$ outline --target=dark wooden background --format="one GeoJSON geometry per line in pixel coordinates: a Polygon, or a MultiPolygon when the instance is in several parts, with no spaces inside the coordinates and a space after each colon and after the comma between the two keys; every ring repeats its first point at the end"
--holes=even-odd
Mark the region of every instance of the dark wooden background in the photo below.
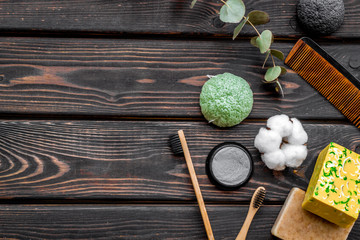
{"type": "MultiPolygon", "coordinates": [[[[183,158],[173,156],[167,144],[168,137],[179,129],[184,129],[216,239],[235,239],[245,217],[253,191],[262,184],[267,190],[265,204],[256,215],[247,239],[272,239],[270,230],[290,189],[295,186],[306,190],[318,154],[331,140],[360,153],[360,131],[355,127],[323,97],[291,70],[281,80],[286,98],[279,98],[270,86],[264,86],[261,81],[264,71],[261,67],[264,57],[248,41],[255,33],[247,25],[238,40],[231,41],[233,25],[220,23],[218,12],[222,3],[216,0],[199,0],[194,9],[189,9],[190,0],[80,0],[48,1],[2,0],[0,6],[0,111],[0,238],[21,239],[207,239],[188,172],[183,158]],[[222,129],[207,124],[199,109],[199,94],[208,74],[213,75],[229,71],[246,79],[254,92],[254,108],[249,118],[239,125],[229,129],[222,129]],[[301,119],[309,136],[309,155],[300,168],[276,172],[266,169],[253,145],[254,137],[270,116],[282,113],[301,119]],[[207,178],[204,167],[207,154],[216,145],[225,141],[237,141],[246,146],[254,157],[254,173],[250,181],[237,191],[226,192],[216,189],[207,178]]],[[[360,0],[345,0],[346,14],[344,24],[335,34],[314,39],[356,76],[360,78],[360,0]]],[[[287,54],[298,38],[306,35],[296,23],[296,0],[245,0],[246,8],[269,12],[271,22],[258,28],[272,30],[276,38],[273,46],[287,54]]],[[[360,226],[357,222],[348,239],[360,239],[360,226]]]]}

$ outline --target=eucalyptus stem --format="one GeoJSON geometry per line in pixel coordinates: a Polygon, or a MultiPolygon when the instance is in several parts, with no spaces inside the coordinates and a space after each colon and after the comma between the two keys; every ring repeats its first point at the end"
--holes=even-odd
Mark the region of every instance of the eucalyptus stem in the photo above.
{"type": "Polygon", "coordinates": [[[282,88],[281,84],[280,84],[278,79],[277,78],[276,83],[278,88],[280,93],[281,93],[282,97],[284,97],[283,89],[282,88]]]}
{"type": "Polygon", "coordinates": [[[252,22],[247,19],[246,19],[245,15],[243,18],[252,26],[257,33],[260,38],[261,36],[261,35],[254,25],[251,23],[252,22]]]}
{"type": "MultiPolygon", "coordinates": [[[[284,96],[283,90],[278,78],[286,73],[286,69],[284,67],[276,66],[274,58],[275,57],[282,61],[284,60],[284,54],[280,51],[275,49],[271,49],[274,37],[272,32],[267,29],[260,32],[258,30],[255,26],[265,24],[270,21],[269,15],[265,12],[257,10],[253,10],[245,16],[246,9],[243,0],[220,0],[223,4],[219,13],[221,22],[222,21],[225,23],[235,23],[238,25],[234,28],[232,40],[235,40],[242,30],[246,24],[250,25],[255,31],[257,35],[251,38],[250,43],[259,49],[261,54],[266,54],[265,60],[262,67],[263,69],[269,59],[269,55],[271,55],[272,63],[272,67],[267,68],[266,72],[264,76],[265,83],[276,83],[276,91],[284,96]]],[[[192,0],[191,8],[195,4],[197,0],[192,0]]]]}
{"type": "Polygon", "coordinates": [[[270,54],[269,50],[266,55],[266,57],[262,66],[262,68],[264,68],[270,54]]]}
{"type": "Polygon", "coordinates": [[[222,2],[230,9],[231,9],[229,5],[223,0],[220,1],[222,2]]]}
{"type": "MultiPolygon", "coordinates": [[[[275,63],[274,59],[272,54],[270,53],[272,60],[274,68],[276,66],[275,63]]],[[[271,51],[270,49],[269,51],[271,51]]]]}

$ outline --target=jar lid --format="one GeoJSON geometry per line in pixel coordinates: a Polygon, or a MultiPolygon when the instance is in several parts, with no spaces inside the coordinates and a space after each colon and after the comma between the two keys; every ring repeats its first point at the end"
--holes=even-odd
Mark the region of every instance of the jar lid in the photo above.
{"type": "Polygon", "coordinates": [[[234,190],[238,188],[248,181],[253,171],[253,161],[251,156],[248,150],[242,145],[238,143],[234,142],[225,142],[214,147],[210,152],[207,158],[206,163],[206,171],[209,178],[211,182],[219,188],[223,190],[234,190]]]}

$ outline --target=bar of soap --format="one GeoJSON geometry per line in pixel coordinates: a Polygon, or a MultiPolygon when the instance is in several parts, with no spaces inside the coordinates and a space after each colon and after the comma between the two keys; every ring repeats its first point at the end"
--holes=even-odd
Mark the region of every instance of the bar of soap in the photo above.
{"type": "Polygon", "coordinates": [[[302,206],[303,208],[342,227],[348,227],[354,223],[358,217],[359,211],[359,190],[357,184],[359,183],[360,167],[360,155],[345,148],[335,143],[331,143],[319,154],[302,206]]]}
{"type": "Polygon", "coordinates": [[[305,240],[303,239],[312,240],[345,240],[348,236],[353,226],[353,225],[347,228],[340,227],[303,209],[302,204],[306,192],[298,188],[293,188],[290,192],[281,210],[271,231],[272,234],[277,237],[284,240],[305,240]]]}

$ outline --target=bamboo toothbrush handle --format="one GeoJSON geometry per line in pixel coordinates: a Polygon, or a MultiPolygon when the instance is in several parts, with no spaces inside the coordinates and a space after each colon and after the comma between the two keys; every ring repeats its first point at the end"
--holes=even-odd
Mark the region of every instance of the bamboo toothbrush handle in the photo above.
{"type": "Polygon", "coordinates": [[[247,233],[251,223],[254,216],[257,211],[258,210],[250,207],[246,218],[242,227],[237,237],[236,236],[236,240],[245,240],[247,235],[247,233]]]}
{"type": "Polygon", "coordinates": [[[209,240],[214,240],[214,238],[211,226],[205,206],[205,205],[200,189],[197,179],[195,171],[190,154],[185,137],[183,130],[179,130],[178,133],[179,137],[183,150],[186,162],[191,179],[192,183],[195,193],[200,210],[204,224],[206,230],[207,236],[209,240]]]}

